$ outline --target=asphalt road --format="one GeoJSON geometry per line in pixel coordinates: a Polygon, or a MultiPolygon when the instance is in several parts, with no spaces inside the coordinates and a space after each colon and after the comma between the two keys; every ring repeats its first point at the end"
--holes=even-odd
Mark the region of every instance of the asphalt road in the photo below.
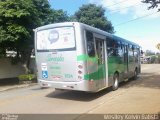
{"type": "Polygon", "coordinates": [[[121,84],[119,89],[116,91],[111,91],[110,89],[106,89],[100,92],[96,93],[90,93],[71,91],[56,91],[52,88],[48,89],[42,89],[38,86],[34,86],[27,88],[23,88],[9,91],[1,92],[0,95],[0,113],[28,114],[32,113],[33,114],[81,114],[85,113],[92,114],[97,114],[116,113],[120,114],[121,113],[160,113],[160,64],[151,65],[147,65],[142,65],[142,73],[137,80],[125,82],[121,84]]]}

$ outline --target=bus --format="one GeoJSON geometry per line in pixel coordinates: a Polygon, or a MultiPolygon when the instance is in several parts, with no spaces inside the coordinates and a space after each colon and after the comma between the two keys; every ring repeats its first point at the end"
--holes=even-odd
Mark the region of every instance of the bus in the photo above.
{"type": "Polygon", "coordinates": [[[97,92],[103,89],[110,87],[114,90],[117,90],[120,82],[128,80],[130,78],[134,78],[136,79],[141,70],[140,61],[140,46],[137,44],[101,30],[82,23],[76,22],[65,22],[63,23],[59,23],[51,24],[39,27],[35,29],[35,44],[37,72],[37,78],[41,87],[52,87],[56,89],[69,90],[83,91],[90,92],[97,92]]]}

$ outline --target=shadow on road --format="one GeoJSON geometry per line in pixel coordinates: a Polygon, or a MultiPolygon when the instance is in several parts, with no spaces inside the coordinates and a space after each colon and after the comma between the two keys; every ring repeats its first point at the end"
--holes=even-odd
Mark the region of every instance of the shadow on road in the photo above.
{"type": "Polygon", "coordinates": [[[19,82],[18,78],[3,78],[5,79],[0,79],[0,86],[11,85],[15,85],[19,84],[19,82]]]}
{"type": "Polygon", "coordinates": [[[99,92],[95,93],[90,93],[79,91],[61,91],[57,90],[47,95],[46,97],[53,98],[64,99],[73,100],[80,101],[84,101],[86,102],[91,101],[100,97],[112,91],[110,88],[106,88],[108,89],[105,89],[99,92]]]}
{"type": "MultiPolygon", "coordinates": [[[[100,97],[105,96],[103,95],[110,93],[108,92],[112,92],[111,88],[106,88],[108,89],[105,89],[99,92],[95,93],[90,93],[78,91],[61,91],[57,90],[47,95],[46,97],[53,98],[64,99],[80,101],[87,101],[85,102],[91,101],[100,97]]],[[[156,89],[160,89],[160,76],[159,74],[147,73],[143,73],[136,79],[138,80],[130,80],[126,82],[122,82],[120,85],[120,88],[125,89],[127,89],[131,87],[143,87],[156,89]]]]}
{"type": "Polygon", "coordinates": [[[121,84],[122,88],[137,87],[143,87],[156,89],[160,89],[160,75],[159,74],[147,73],[142,73],[138,78],[137,80],[131,80],[127,82],[124,82],[121,84]]]}
{"type": "MultiPolygon", "coordinates": [[[[49,87],[43,88],[42,89],[39,85],[38,87],[31,89],[35,91],[40,91],[49,89],[49,87]]],[[[52,87],[52,89],[53,89],[53,88],[52,87]]]]}

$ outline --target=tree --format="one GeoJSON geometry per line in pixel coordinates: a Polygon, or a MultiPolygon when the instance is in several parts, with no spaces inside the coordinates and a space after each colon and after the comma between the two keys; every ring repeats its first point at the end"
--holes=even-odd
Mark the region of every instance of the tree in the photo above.
{"type": "Polygon", "coordinates": [[[150,50],[146,50],[145,55],[147,56],[151,56],[155,55],[155,52],[154,52],[150,50]]]}
{"type": "Polygon", "coordinates": [[[92,26],[108,32],[110,33],[114,33],[114,29],[110,21],[109,22],[105,16],[105,9],[100,6],[96,6],[95,4],[85,4],[87,5],[82,5],[82,7],[80,7],[78,11],[74,14],[75,18],[76,19],[74,19],[74,17],[71,18],[74,20],[77,19],[76,20],[78,21],[92,26]]]}
{"type": "MultiPolygon", "coordinates": [[[[144,0],[141,2],[145,3],[148,3],[152,5],[148,7],[148,9],[155,8],[159,7],[158,6],[159,3],[160,5],[160,0],[144,0]]],[[[160,11],[160,8],[158,8],[158,11],[160,11]]]]}
{"type": "Polygon", "coordinates": [[[27,74],[29,71],[29,65],[30,57],[32,50],[34,47],[34,36],[33,29],[34,29],[39,26],[64,20],[67,19],[67,14],[61,10],[52,10],[50,7],[48,0],[0,0],[0,51],[4,56],[6,50],[12,50],[17,52],[17,54],[16,58],[19,59],[19,57],[21,62],[22,62],[26,72],[27,74]]]}
{"type": "Polygon", "coordinates": [[[64,22],[69,21],[69,16],[66,14],[68,13],[62,10],[63,9],[57,10],[52,9],[52,13],[49,15],[49,19],[47,24],[53,23],[64,22]]]}
{"type": "Polygon", "coordinates": [[[28,67],[29,65],[29,61],[31,53],[33,46],[33,29],[38,26],[42,24],[43,18],[48,12],[49,14],[49,6],[46,1],[38,0],[26,0],[28,1],[22,0],[1,0],[0,3],[0,39],[1,45],[3,45],[4,49],[17,51],[17,57],[15,58],[19,58],[20,57],[26,72],[27,74],[29,71],[28,67]]]}

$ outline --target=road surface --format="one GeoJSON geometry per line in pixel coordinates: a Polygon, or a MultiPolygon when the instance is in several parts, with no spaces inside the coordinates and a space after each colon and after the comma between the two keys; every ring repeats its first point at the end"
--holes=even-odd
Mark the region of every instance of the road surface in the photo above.
{"type": "Polygon", "coordinates": [[[160,64],[149,65],[142,65],[142,73],[137,80],[125,82],[121,84],[119,89],[116,91],[111,91],[110,89],[106,89],[100,92],[96,93],[90,93],[71,91],[56,91],[52,88],[48,89],[42,89],[38,86],[34,86],[27,88],[23,88],[4,92],[0,92],[0,113],[28,114],[32,113],[33,114],[81,114],[85,113],[90,114],[105,114],[112,113],[123,114],[125,113],[130,114],[143,113],[141,114],[148,113],[155,114],[160,113],[160,64]]]}

